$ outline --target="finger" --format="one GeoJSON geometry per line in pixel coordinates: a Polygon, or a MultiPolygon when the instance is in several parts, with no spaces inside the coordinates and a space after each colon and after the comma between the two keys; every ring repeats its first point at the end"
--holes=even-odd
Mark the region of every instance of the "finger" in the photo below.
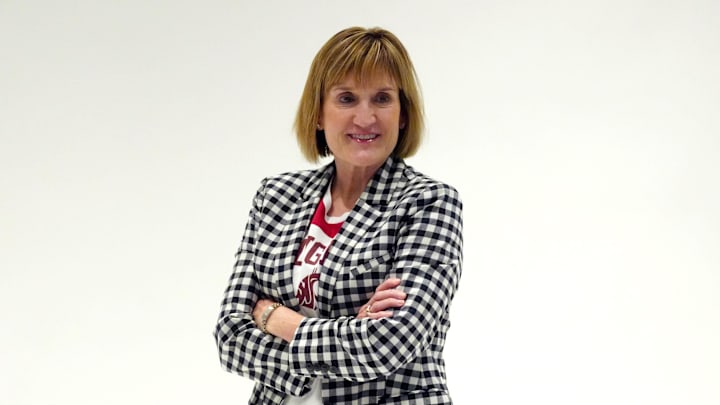
{"type": "Polygon", "coordinates": [[[398,299],[405,299],[407,295],[404,291],[395,289],[386,290],[375,293],[367,302],[374,302],[379,301],[385,299],[393,298],[398,299]]]}
{"type": "Polygon", "coordinates": [[[389,278],[384,281],[376,288],[376,292],[378,292],[387,290],[392,289],[398,286],[402,281],[401,279],[395,278],[389,278]]]}
{"type": "Polygon", "coordinates": [[[379,319],[393,317],[393,312],[391,309],[403,307],[401,306],[404,305],[404,300],[391,298],[366,304],[359,308],[357,319],[363,319],[361,318],[379,319]]]}
{"type": "Polygon", "coordinates": [[[377,320],[378,319],[389,318],[393,316],[393,312],[391,311],[381,311],[377,312],[372,312],[368,317],[371,319],[377,320]]]}
{"type": "Polygon", "coordinates": [[[370,303],[364,304],[366,305],[361,306],[358,312],[357,318],[359,319],[366,318],[372,318],[373,314],[372,309],[372,304],[370,303]]]}
{"type": "Polygon", "coordinates": [[[370,312],[373,313],[383,311],[389,309],[402,307],[406,302],[402,299],[392,298],[389,298],[377,301],[372,303],[371,310],[370,312]]]}

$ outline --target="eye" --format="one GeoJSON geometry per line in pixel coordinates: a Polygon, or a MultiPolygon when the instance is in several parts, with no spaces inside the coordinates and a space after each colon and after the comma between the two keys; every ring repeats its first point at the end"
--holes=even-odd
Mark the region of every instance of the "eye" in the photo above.
{"type": "Polygon", "coordinates": [[[393,101],[392,97],[390,94],[383,92],[379,92],[375,97],[375,102],[379,104],[387,104],[393,101]]]}
{"type": "Polygon", "coordinates": [[[342,93],[337,96],[337,98],[338,102],[342,104],[350,104],[354,102],[355,100],[355,96],[350,93],[342,93]]]}

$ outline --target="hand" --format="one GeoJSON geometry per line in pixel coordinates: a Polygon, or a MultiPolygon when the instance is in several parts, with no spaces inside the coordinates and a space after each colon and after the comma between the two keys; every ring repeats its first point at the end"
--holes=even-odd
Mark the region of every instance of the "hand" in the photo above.
{"type": "Polygon", "coordinates": [[[260,328],[261,322],[261,318],[263,313],[268,307],[274,303],[274,301],[267,299],[259,299],[256,303],[253,310],[252,314],[256,325],[260,328]]]}
{"type": "Polygon", "coordinates": [[[367,303],[359,308],[357,319],[367,318],[374,319],[379,319],[393,316],[393,312],[388,310],[390,308],[398,308],[405,304],[406,293],[400,290],[395,289],[402,281],[396,278],[389,278],[380,284],[376,289],[374,293],[370,298],[367,303]]]}

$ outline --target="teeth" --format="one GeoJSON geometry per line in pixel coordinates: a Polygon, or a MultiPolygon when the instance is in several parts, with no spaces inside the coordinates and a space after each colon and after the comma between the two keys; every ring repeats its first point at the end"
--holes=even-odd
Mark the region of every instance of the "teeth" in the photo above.
{"type": "Polygon", "coordinates": [[[376,138],[379,135],[375,134],[352,134],[354,135],[350,135],[355,139],[364,140],[368,140],[376,138]]]}

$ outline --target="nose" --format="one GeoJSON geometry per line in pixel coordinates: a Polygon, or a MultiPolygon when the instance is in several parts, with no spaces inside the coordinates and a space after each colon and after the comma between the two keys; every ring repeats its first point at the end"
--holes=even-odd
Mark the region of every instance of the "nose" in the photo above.
{"type": "Polygon", "coordinates": [[[355,125],[362,127],[368,127],[376,123],[376,115],[374,107],[368,103],[359,103],[356,108],[354,119],[353,121],[355,125]]]}

